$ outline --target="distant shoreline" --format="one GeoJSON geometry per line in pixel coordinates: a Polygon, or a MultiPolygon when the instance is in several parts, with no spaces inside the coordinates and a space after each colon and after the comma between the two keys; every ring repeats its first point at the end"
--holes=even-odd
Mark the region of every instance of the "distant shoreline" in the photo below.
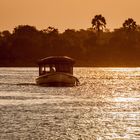
{"type": "MultiPolygon", "coordinates": [[[[91,68],[89,67],[94,68],[139,68],[140,66],[89,66],[85,65],[81,66],[82,65],[78,66],[74,66],[75,68],[78,67],[76,68],[80,67],[78,68],[82,67],[80,68],[84,67],[91,68]]],[[[16,67],[23,68],[30,67],[34,68],[38,68],[38,66],[0,66],[0,68],[6,67],[9,68],[13,68],[11,67],[16,68],[16,67]]]]}

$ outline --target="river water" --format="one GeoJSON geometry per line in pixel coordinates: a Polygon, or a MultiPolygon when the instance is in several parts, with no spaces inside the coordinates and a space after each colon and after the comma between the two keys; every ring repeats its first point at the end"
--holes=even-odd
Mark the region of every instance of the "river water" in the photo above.
{"type": "Polygon", "coordinates": [[[74,68],[74,74],[80,81],[80,85],[76,87],[40,87],[35,84],[35,79],[38,75],[38,68],[0,68],[0,140],[140,140],[140,68],[74,68]]]}

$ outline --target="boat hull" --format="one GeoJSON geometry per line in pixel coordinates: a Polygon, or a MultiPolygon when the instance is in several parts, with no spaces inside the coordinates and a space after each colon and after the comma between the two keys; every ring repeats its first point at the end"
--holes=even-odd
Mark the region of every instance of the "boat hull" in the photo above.
{"type": "Polygon", "coordinates": [[[51,73],[39,76],[36,80],[36,82],[38,85],[45,86],[51,86],[62,87],[60,86],[68,87],[75,86],[79,84],[79,82],[77,78],[72,75],[67,73],[55,72],[56,73],[51,73]]]}

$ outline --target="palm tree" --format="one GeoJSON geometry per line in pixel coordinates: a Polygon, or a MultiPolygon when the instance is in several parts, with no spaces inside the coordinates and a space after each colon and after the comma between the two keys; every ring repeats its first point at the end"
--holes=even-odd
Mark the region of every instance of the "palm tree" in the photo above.
{"type": "Polygon", "coordinates": [[[93,17],[91,24],[92,22],[92,26],[94,29],[95,30],[98,32],[103,31],[103,30],[106,26],[106,21],[104,17],[100,14],[101,15],[95,15],[94,19],[93,17]]]}
{"type": "Polygon", "coordinates": [[[137,29],[137,25],[135,21],[131,18],[128,18],[128,19],[124,21],[123,26],[124,29],[131,31],[133,31],[137,29]]]}

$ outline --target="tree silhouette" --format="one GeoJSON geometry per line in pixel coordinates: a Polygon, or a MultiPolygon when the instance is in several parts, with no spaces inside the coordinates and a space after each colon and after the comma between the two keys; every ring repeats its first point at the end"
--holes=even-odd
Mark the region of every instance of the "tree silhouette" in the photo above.
{"type": "Polygon", "coordinates": [[[95,15],[94,19],[93,17],[91,24],[92,22],[92,27],[98,32],[103,31],[103,30],[106,26],[106,21],[104,17],[100,14],[101,15],[95,15]]]}
{"type": "Polygon", "coordinates": [[[10,35],[11,37],[11,33],[7,30],[5,30],[1,32],[1,36],[5,38],[9,37],[10,35]]]}
{"type": "Polygon", "coordinates": [[[57,29],[53,27],[50,26],[46,29],[42,30],[44,34],[45,33],[46,33],[50,35],[58,35],[59,34],[58,29],[57,29]]]}
{"type": "Polygon", "coordinates": [[[13,31],[13,34],[20,35],[28,35],[26,34],[31,35],[35,34],[39,31],[36,29],[36,27],[28,25],[18,25],[20,26],[15,27],[13,31]]]}
{"type": "Polygon", "coordinates": [[[128,19],[124,21],[123,26],[124,29],[131,31],[133,31],[137,29],[137,25],[135,21],[131,18],[128,18],[128,19]]]}

